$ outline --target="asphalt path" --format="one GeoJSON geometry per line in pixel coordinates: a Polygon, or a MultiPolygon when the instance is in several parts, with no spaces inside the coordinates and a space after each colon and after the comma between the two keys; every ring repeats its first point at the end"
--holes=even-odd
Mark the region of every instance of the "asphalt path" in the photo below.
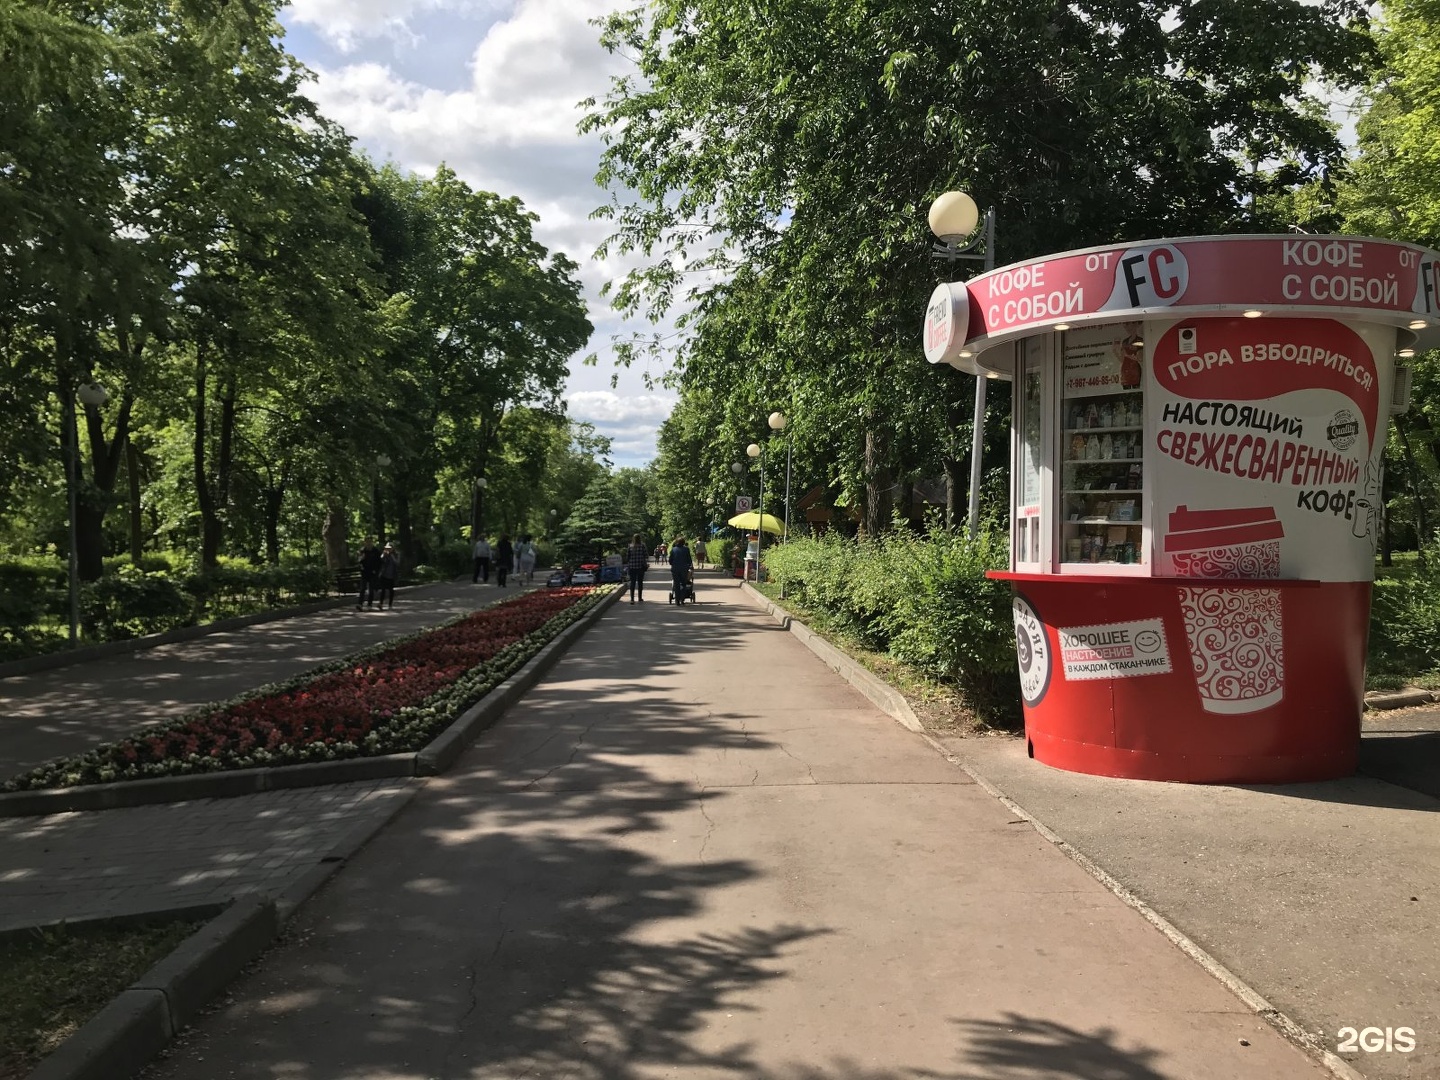
{"type": "Polygon", "coordinates": [[[146,1075],[157,1080],[431,1080],[532,1077],[607,1080],[762,1078],[769,1080],[1032,1080],[1049,1077],[1131,1080],[1286,1080],[1327,1075],[1122,901],[919,737],[891,721],[722,580],[701,578],[699,606],[618,603],[446,776],[435,779],[298,914],[284,940],[146,1075]]]}

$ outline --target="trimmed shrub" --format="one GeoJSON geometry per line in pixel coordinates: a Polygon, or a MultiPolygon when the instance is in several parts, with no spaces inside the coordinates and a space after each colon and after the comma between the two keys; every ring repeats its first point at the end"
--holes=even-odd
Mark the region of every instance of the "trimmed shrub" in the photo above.
{"type": "Polygon", "coordinates": [[[89,634],[104,640],[123,640],[165,631],[195,622],[193,602],[173,579],[162,573],[150,573],[124,566],[94,582],[86,583],[81,590],[82,617],[89,634]]]}
{"type": "Polygon", "coordinates": [[[947,531],[934,521],[923,536],[901,528],[878,538],[847,539],[833,532],[819,538],[796,538],[768,550],[765,559],[771,582],[781,583],[811,608],[820,610],[831,625],[858,638],[866,647],[893,656],[933,678],[957,686],[979,713],[991,720],[1009,722],[1018,714],[1019,697],[1009,585],[985,578],[985,571],[1005,567],[1009,544],[1004,534],[987,532],[972,540],[966,533],[947,531]]]}

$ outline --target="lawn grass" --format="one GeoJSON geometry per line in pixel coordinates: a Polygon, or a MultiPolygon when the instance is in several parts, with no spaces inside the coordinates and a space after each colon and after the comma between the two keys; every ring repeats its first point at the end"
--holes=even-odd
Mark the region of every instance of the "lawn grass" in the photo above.
{"type": "Polygon", "coordinates": [[[187,921],[156,926],[102,924],[77,928],[59,927],[0,940],[0,1080],[19,1080],[115,997],[198,928],[201,922],[187,921]]]}

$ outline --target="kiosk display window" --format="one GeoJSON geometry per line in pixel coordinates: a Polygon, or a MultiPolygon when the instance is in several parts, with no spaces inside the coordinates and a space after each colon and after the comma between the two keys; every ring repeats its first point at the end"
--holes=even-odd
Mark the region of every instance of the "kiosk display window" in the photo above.
{"type": "Polygon", "coordinates": [[[1080,329],[1064,335],[1061,362],[1060,562],[1068,564],[1137,564],[1148,560],[1144,542],[1144,435],[1143,344],[1137,323],[1080,329]]]}
{"type": "Polygon", "coordinates": [[[1015,415],[1016,463],[1013,535],[1014,565],[1038,568],[1046,556],[1042,525],[1042,465],[1048,448],[1044,438],[1043,365],[1046,358],[1043,339],[1036,337],[1025,342],[1020,354],[1021,371],[1016,383],[1015,415]]]}

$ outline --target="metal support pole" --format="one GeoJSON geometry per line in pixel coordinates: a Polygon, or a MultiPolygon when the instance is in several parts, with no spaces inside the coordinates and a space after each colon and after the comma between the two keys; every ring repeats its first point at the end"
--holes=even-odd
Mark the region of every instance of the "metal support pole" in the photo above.
{"type": "Polygon", "coordinates": [[[68,642],[70,649],[78,646],[79,597],[77,538],[78,435],[75,410],[74,388],[67,388],[64,392],[62,422],[65,428],[67,486],[68,490],[68,528],[69,550],[68,566],[69,614],[68,642]]]}
{"type": "Polygon", "coordinates": [[[784,519],[782,527],[782,542],[788,539],[788,521],[790,505],[791,459],[792,441],[787,435],[786,476],[784,511],[784,519]]]}
{"type": "MultiPolygon", "coordinates": [[[[978,535],[979,523],[980,492],[983,473],[982,465],[984,442],[984,422],[986,406],[986,376],[977,375],[972,436],[972,454],[968,517],[968,530],[972,538],[978,535]]],[[[983,235],[984,252],[983,269],[986,273],[994,268],[994,248],[995,212],[993,206],[985,212],[983,235]]]]}
{"type": "Polygon", "coordinates": [[[761,442],[759,455],[760,469],[759,498],[759,509],[757,533],[757,546],[755,564],[755,581],[757,588],[760,581],[761,554],[763,549],[764,485],[764,454],[765,446],[761,442]]]}

